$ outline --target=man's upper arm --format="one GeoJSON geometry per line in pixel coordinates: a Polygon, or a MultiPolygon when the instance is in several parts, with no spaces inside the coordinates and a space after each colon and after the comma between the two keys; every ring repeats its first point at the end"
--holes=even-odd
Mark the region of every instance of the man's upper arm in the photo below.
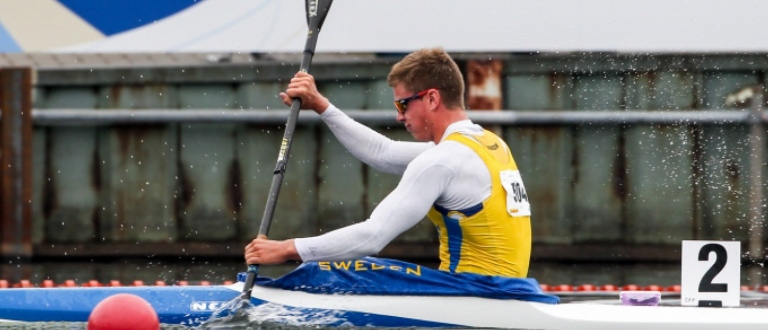
{"type": "Polygon", "coordinates": [[[321,116],[323,120],[346,149],[357,158],[380,171],[397,174],[402,174],[410,162],[423,152],[434,146],[435,143],[395,141],[352,119],[336,107],[331,105],[321,116]]]}

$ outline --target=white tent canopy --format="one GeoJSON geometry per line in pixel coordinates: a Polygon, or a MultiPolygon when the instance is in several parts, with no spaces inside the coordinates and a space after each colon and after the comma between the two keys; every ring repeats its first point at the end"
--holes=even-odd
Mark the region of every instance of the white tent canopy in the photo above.
{"type": "MultiPolygon", "coordinates": [[[[408,52],[427,46],[440,46],[451,52],[566,52],[583,51],[676,53],[681,52],[768,52],[768,25],[764,16],[768,9],[768,1],[751,0],[552,0],[335,0],[323,27],[316,52],[369,53],[408,52]]],[[[303,0],[206,0],[165,19],[94,42],[63,48],[56,51],[81,53],[188,52],[294,53],[302,51],[307,32],[303,0]]]]}

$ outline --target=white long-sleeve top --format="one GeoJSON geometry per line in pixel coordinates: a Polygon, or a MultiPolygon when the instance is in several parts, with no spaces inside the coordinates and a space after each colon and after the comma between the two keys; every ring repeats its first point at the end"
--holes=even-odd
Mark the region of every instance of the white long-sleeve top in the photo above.
{"type": "Polygon", "coordinates": [[[491,177],[488,169],[478,155],[468,147],[454,141],[442,141],[450,134],[456,132],[471,135],[482,134],[483,129],[469,120],[460,121],[449,125],[439,143],[394,141],[355,121],[331,104],[321,117],[337,138],[355,157],[380,171],[403,175],[398,186],[380,202],[367,220],[314,237],[295,239],[295,245],[302,261],[334,261],[351,259],[376,254],[398,235],[417,224],[427,213],[434,203],[448,209],[459,210],[480,204],[491,195],[491,177]]]}

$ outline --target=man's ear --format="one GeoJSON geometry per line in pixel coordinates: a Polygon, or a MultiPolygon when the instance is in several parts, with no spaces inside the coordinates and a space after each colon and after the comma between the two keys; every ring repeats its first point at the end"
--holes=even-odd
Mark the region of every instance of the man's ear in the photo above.
{"type": "Polygon", "coordinates": [[[429,92],[427,96],[426,96],[430,106],[430,109],[436,109],[439,105],[441,102],[441,96],[438,90],[434,89],[429,92]]]}

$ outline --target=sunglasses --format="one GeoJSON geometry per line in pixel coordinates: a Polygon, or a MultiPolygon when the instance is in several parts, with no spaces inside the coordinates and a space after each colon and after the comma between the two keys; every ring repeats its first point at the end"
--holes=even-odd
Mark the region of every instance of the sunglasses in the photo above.
{"type": "Polygon", "coordinates": [[[400,99],[396,99],[394,102],[395,106],[397,110],[400,114],[404,114],[407,108],[408,103],[413,100],[420,98],[427,94],[431,89],[427,89],[427,90],[422,91],[412,95],[412,96],[400,99]]]}

